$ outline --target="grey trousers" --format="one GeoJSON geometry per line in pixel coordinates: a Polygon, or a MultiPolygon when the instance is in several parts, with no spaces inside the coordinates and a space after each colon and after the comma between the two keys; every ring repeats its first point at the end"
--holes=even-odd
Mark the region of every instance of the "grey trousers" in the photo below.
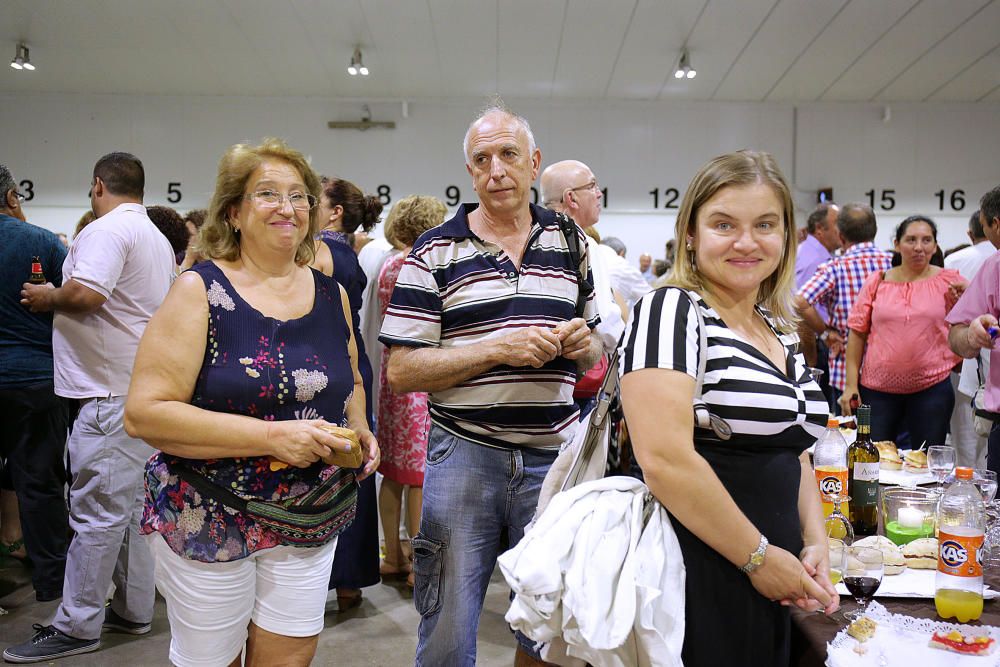
{"type": "Polygon", "coordinates": [[[70,525],[75,533],[67,553],[63,598],[53,621],[55,628],[70,636],[81,639],[100,638],[106,598],[111,582],[116,586],[111,606],[119,616],[130,621],[146,623],[152,620],[154,599],[153,561],[145,541],[138,531],[144,500],[144,464],[154,452],[145,442],[127,436],[123,426],[125,396],[91,399],[83,402],[68,442],[72,480],[70,495],[70,525]]]}

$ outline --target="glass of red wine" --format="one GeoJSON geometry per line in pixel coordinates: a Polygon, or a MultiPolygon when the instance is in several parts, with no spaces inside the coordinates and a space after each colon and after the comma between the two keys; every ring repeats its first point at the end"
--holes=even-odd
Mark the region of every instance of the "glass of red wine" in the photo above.
{"type": "Polygon", "coordinates": [[[852,621],[858,620],[865,614],[868,604],[881,584],[884,572],[883,557],[882,552],[874,548],[851,546],[847,546],[842,550],[844,562],[842,566],[843,582],[858,604],[858,609],[854,611],[845,613],[845,617],[852,621]]]}

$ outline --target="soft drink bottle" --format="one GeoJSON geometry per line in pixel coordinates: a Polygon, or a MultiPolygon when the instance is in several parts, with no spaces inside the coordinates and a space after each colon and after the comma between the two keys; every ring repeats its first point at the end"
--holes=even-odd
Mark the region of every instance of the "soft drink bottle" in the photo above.
{"type": "Polygon", "coordinates": [[[28,280],[29,284],[44,285],[47,281],[43,271],[41,262],[39,256],[33,256],[32,258],[30,275],[28,280]]]}
{"type": "Polygon", "coordinates": [[[961,623],[979,619],[983,609],[983,581],[981,561],[984,540],[985,506],[980,492],[973,482],[973,469],[966,467],[959,467],[955,469],[956,480],[943,495],[939,504],[938,516],[939,536],[939,553],[936,583],[935,605],[938,615],[945,619],[954,617],[961,623]]]}
{"type": "MultiPolygon", "coordinates": [[[[825,517],[830,515],[833,510],[832,497],[846,495],[848,483],[847,450],[847,443],[840,431],[837,418],[829,417],[826,431],[816,442],[813,457],[814,471],[823,504],[823,512],[825,517]]],[[[850,511],[846,507],[842,507],[842,511],[846,514],[850,511]]]]}

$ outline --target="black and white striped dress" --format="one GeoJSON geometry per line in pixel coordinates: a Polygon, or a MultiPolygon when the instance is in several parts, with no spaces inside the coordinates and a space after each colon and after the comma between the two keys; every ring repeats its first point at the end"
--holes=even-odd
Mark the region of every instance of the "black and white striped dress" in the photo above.
{"type": "MultiPolygon", "coordinates": [[[[699,353],[708,354],[702,397],[713,413],[727,420],[734,433],[729,441],[719,440],[712,431],[696,427],[693,437],[696,451],[705,458],[741,510],[773,544],[798,555],[802,545],[797,505],[801,468],[797,457],[823,433],[828,415],[828,404],[797,349],[798,335],[777,333],[770,313],[758,308],[785,348],[785,369],[780,369],[749,342],[728,327],[713,309],[694,292],[706,326],[707,350],[699,351],[698,317],[688,297],[678,288],[667,286],[646,295],[633,307],[621,348],[621,374],[648,368],[672,370],[697,378],[699,353]]],[[[728,665],[787,665],[789,661],[790,618],[787,609],[760,596],[739,570],[674,520],[686,567],[686,630],[683,657],[686,667],[728,665]],[[725,641],[718,640],[724,627],[725,641]]]]}

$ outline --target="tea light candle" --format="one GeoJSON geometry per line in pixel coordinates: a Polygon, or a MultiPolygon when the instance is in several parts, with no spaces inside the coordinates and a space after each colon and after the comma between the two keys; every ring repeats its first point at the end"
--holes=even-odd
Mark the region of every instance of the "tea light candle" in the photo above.
{"type": "Polygon", "coordinates": [[[897,514],[897,521],[900,526],[906,528],[922,528],[924,521],[924,513],[918,509],[910,507],[900,507],[897,514]]]}

